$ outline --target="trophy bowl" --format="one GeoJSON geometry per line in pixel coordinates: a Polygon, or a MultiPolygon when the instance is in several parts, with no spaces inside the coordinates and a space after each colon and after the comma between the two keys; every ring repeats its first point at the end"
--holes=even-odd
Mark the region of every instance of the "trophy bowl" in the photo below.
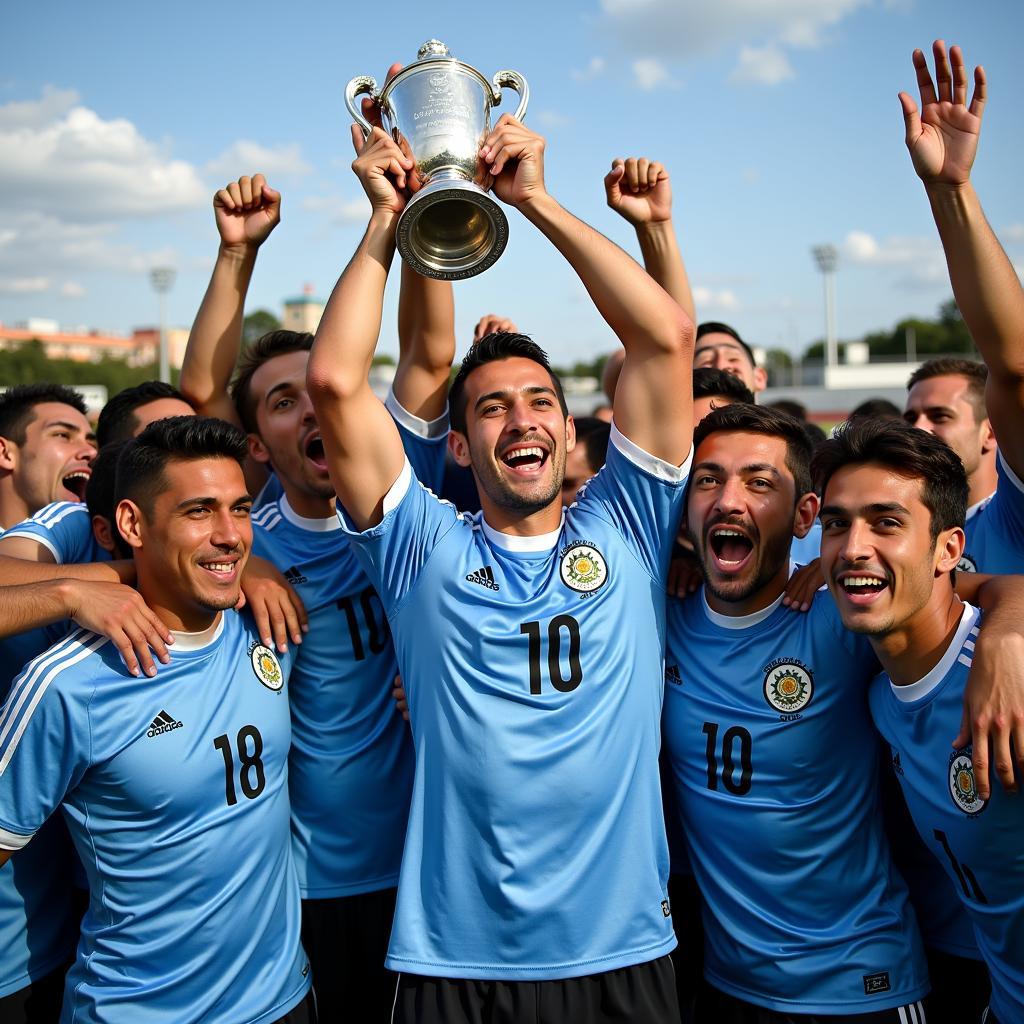
{"type": "Polygon", "coordinates": [[[480,274],[498,259],[508,241],[508,223],[502,208],[484,187],[488,172],[478,156],[482,142],[491,129],[491,108],[501,103],[503,87],[517,92],[520,101],[514,117],[523,120],[530,93],[524,77],[512,70],[498,71],[489,82],[478,70],[452,56],[443,42],[431,39],[420,48],[416,61],[403,69],[378,92],[376,80],[366,75],[353,78],[346,87],[345,98],[348,111],[367,137],[373,129],[360,110],[359,96],[369,95],[379,107],[383,126],[416,165],[410,175],[412,194],[397,222],[396,245],[403,259],[421,275],[446,280],[460,280],[480,274]]]}

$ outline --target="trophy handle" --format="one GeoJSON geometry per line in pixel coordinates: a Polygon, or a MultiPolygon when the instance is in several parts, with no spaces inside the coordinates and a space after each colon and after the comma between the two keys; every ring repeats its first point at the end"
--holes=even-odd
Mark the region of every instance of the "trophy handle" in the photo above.
{"type": "Polygon", "coordinates": [[[493,97],[496,104],[501,102],[501,91],[504,86],[512,89],[519,95],[519,104],[513,116],[520,121],[524,119],[529,100],[529,87],[524,77],[516,71],[510,70],[501,70],[496,73],[492,79],[493,97]]]}
{"type": "Polygon", "coordinates": [[[362,114],[361,107],[357,100],[360,95],[367,94],[375,101],[379,100],[376,80],[370,76],[357,76],[348,83],[345,90],[345,104],[353,120],[360,126],[366,138],[372,133],[373,127],[362,114]]]}

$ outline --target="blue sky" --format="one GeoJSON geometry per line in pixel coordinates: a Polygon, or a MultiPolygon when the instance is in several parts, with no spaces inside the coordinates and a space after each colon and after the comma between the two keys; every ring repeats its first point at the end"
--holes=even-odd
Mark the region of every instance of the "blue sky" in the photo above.
{"type": "MultiPolygon", "coordinates": [[[[614,156],[643,155],[664,161],[672,177],[678,231],[703,319],[726,319],[755,344],[798,351],[823,334],[822,287],[808,248],[823,241],[840,247],[836,313],[840,338],[853,338],[909,315],[930,315],[951,294],[925,199],[905,152],[897,91],[915,88],[909,53],[939,36],[963,46],[968,62],[985,64],[991,91],[974,179],[989,217],[1018,267],[1024,267],[1024,212],[1020,189],[1024,65],[1019,55],[1024,5],[1008,0],[979,4],[931,0],[575,0],[497,5],[401,2],[385,5],[250,2],[233,8],[182,0],[171,6],[119,2],[9,5],[4,15],[5,60],[0,75],[0,322],[47,316],[65,325],[124,331],[157,319],[146,268],[167,263],[179,271],[168,305],[171,323],[188,326],[202,295],[217,246],[209,200],[226,180],[262,169],[284,194],[283,221],[260,255],[248,306],[274,309],[308,282],[325,298],[361,235],[367,208],[354,175],[342,89],[354,74],[382,75],[391,60],[411,61],[421,41],[434,35],[489,77],[501,67],[525,74],[533,94],[526,122],[546,135],[548,189],[569,208],[636,253],[631,230],[605,207],[601,179],[614,156]]],[[[517,214],[510,210],[511,240],[495,268],[455,289],[461,342],[484,311],[509,315],[550,350],[556,362],[589,359],[614,343],[562,258],[517,214]]],[[[394,294],[389,297],[381,349],[394,352],[394,294]]]]}

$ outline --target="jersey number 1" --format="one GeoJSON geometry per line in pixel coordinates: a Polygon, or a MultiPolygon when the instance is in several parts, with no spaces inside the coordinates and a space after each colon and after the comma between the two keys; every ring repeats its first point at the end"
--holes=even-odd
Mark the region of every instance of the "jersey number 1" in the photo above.
{"type": "MultiPolygon", "coordinates": [[[[246,725],[239,730],[236,739],[236,744],[239,761],[239,782],[243,795],[248,799],[254,799],[264,790],[266,782],[264,766],[262,759],[263,743],[259,730],[254,725],[246,725]],[[251,740],[252,752],[248,752],[251,740]]],[[[225,790],[226,802],[230,807],[238,802],[235,788],[234,767],[231,744],[227,735],[223,734],[214,739],[213,744],[223,755],[225,770],[225,790]]]]}

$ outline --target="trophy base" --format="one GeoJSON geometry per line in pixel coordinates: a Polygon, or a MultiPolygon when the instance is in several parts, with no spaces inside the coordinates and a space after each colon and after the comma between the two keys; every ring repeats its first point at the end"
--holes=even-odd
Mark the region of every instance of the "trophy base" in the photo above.
{"type": "Polygon", "coordinates": [[[397,227],[397,247],[402,257],[411,268],[423,276],[444,280],[463,280],[482,273],[500,257],[509,239],[507,218],[497,201],[475,183],[457,177],[428,184],[413,196],[400,216],[397,227]]]}

